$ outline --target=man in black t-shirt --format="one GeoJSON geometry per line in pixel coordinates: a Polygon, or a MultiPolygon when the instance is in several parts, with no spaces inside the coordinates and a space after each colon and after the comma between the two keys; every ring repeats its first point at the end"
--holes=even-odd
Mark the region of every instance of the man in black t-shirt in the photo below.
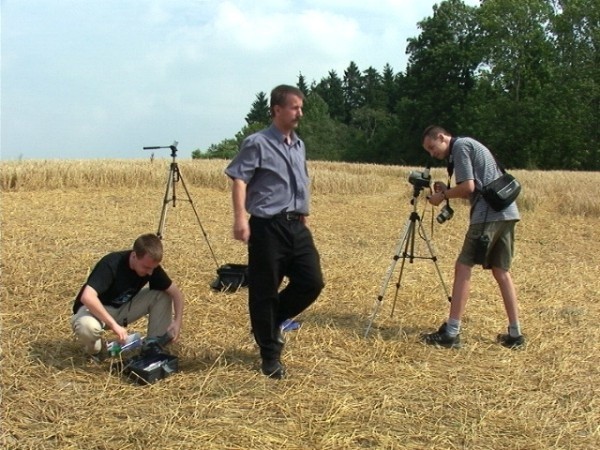
{"type": "Polygon", "coordinates": [[[124,343],[128,335],[127,325],[147,315],[148,319],[147,337],[156,337],[168,333],[175,341],[178,337],[181,329],[184,301],[182,292],[169,277],[160,265],[163,255],[163,248],[160,240],[155,234],[143,234],[136,239],[132,250],[113,252],[101,258],[78,293],[73,306],[72,328],[89,355],[96,355],[100,353],[102,344],[101,338],[105,328],[111,329],[116,335],[119,342],[124,343]]]}

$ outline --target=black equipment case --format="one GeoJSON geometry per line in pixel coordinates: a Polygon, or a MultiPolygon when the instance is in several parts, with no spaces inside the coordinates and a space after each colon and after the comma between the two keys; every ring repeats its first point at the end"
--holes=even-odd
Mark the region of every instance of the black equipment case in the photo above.
{"type": "Polygon", "coordinates": [[[178,357],[165,353],[154,353],[152,354],[141,354],[131,358],[125,362],[123,373],[131,380],[139,384],[150,384],[167,377],[178,371],[178,357]]]}

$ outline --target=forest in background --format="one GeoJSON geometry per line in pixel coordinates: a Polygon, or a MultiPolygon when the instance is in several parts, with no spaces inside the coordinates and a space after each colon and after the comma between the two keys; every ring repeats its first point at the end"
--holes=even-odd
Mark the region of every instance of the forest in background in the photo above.
{"type": "MultiPolygon", "coordinates": [[[[352,61],[342,75],[332,70],[320,80],[308,81],[300,72],[296,84],[305,94],[304,115],[297,132],[306,143],[308,159],[386,164],[424,165],[428,158],[420,144],[422,129],[431,124],[442,125],[455,135],[473,136],[486,144],[507,167],[529,169],[600,170],[600,3],[596,0],[483,0],[475,7],[465,5],[461,0],[445,0],[434,6],[433,14],[418,23],[420,34],[407,40],[408,63],[404,72],[396,72],[388,63],[380,71],[373,67],[361,69],[352,61]]],[[[246,125],[233,137],[191,153],[193,158],[232,158],[244,137],[270,124],[268,93],[259,92],[245,119],[246,125]]],[[[403,49],[390,49],[391,53],[403,49]]]]}

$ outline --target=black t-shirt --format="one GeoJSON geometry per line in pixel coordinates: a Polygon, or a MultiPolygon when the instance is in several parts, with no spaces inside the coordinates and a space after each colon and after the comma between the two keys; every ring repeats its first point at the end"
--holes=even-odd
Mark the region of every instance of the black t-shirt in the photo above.
{"type": "Polygon", "coordinates": [[[82,305],[81,296],[86,284],[95,289],[102,304],[105,305],[118,307],[128,302],[148,283],[151,290],[166,290],[171,286],[172,281],[160,265],[154,269],[152,275],[141,277],[129,266],[129,258],[132,250],[111,253],[103,257],[96,265],[90,274],[86,282],[79,291],[73,306],[73,314],[77,312],[82,305]]]}

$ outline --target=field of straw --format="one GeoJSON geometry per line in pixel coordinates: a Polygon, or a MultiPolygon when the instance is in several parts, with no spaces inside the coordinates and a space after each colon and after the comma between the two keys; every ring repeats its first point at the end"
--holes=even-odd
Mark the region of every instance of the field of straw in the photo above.
{"type": "MultiPolygon", "coordinates": [[[[406,181],[411,168],[310,162],[313,195],[310,223],[322,260],[327,286],[316,303],[299,318],[302,328],[287,333],[283,360],[290,376],[278,382],[260,375],[257,349],[250,334],[246,290],[223,294],[209,289],[217,268],[180,180],[176,185],[176,203],[167,205],[164,267],[187,295],[182,339],[170,348],[179,358],[180,371],[150,386],[136,386],[111,370],[115,361],[96,363],[86,360],[72,334],[69,322],[73,298],[96,261],[109,251],[129,248],[138,234],[157,231],[170,159],[147,161],[30,161],[0,162],[2,254],[1,266],[1,416],[0,447],[4,449],[509,449],[588,449],[600,447],[599,342],[600,173],[514,171],[524,186],[519,202],[522,218],[517,228],[517,253],[512,272],[519,295],[523,330],[528,340],[526,350],[512,351],[495,344],[495,336],[507,326],[500,295],[490,273],[476,268],[462,332],[463,348],[456,350],[431,348],[419,343],[419,333],[435,330],[447,316],[448,303],[433,262],[428,258],[406,263],[399,288],[398,263],[369,334],[364,335],[403,228],[411,213],[412,186],[406,181]]],[[[246,248],[231,237],[232,214],[228,181],[222,173],[227,161],[178,161],[182,176],[218,263],[246,263],[246,248]]],[[[432,225],[432,211],[420,194],[416,208],[434,247],[444,282],[451,288],[454,264],[468,220],[468,205],[454,201],[455,217],[447,223],[432,225]]],[[[429,256],[424,239],[416,236],[415,255],[429,256]]],[[[132,325],[129,330],[145,333],[145,322],[132,325]]],[[[445,180],[445,171],[437,167],[433,178],[445,180]]]]}

